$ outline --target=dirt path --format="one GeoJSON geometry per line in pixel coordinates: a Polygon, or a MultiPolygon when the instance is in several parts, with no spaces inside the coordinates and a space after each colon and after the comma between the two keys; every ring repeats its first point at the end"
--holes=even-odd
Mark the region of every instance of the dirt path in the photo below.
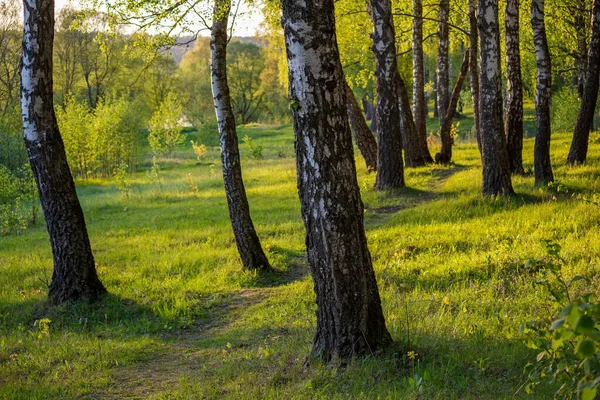
{"type": "Polygon", "coordinates": [[[403,193],[398,195],[398,199],[404,203],[401,204],[368,209],[377,214],[392,214],[405,209],[411,208],[444,196],[440,191],[452,176],[469,168],[462,167],[455,167],[453,168],[438,168],[432,170],[432,176],[426,186],[428,190],[403,193]]]}

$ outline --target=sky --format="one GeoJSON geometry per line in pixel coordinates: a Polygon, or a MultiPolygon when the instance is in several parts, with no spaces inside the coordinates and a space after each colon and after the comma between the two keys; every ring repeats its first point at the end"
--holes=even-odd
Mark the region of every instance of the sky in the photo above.
{"type": "MultiPolygon", "coordinates": [[[[250,8],[244,4],[241,4],[239,10],[241,15],[236,18],[235,25],[233,31],[233,36],[255,36],[263,20],[262,15],[259,8],[257,7],[250,8]]],[[[55,6],[56,12],[67,4],[72,4],[76,9],[78,6],[78,1],[60,0],[55,0],[55,6]]],[[[209,32],[205,31],[200,34],[204,36],[208,36],[209,32]]]]}

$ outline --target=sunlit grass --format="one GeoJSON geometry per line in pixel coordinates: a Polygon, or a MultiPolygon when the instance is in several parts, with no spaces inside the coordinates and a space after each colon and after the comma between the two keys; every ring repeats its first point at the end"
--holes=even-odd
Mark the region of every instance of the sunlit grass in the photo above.
{"type": "MultiPolygon", "coordinates": [[[[375,175],[367,173],[362,159],[357,155],[358,176],[365,206],[365,225],[389,329],[397,343],[379,355],[352,363],[344,372],[321,364],[303,368],[315,326],[314,295],[304,256],[304,232],[297,195],[292,131],[290,127],[250,127],[240,128],[240,138],[247,134],[264,148],[262,161],[251,159],[248,147],[240,142],[246,186],[256,229],[277,272],[265,277],[242,271],[231,231],[222,182],[218,149],[213,144],[199,162],[188,144],[171,159],[160,159],[158,178],[149,171],[151,160],[144,163],[147,168],[130,176],[131,188],[127,197],[117,189],[113,179],[79,182],[78,187],[100,276],[111,294],[95,305],[75,304],[49,309],[45,303],[46,287],[52,272],[52,258],[45,228],[39,224],[20,235],[0,238],[0,398],[281,398],[416,398],[511,398],[524,381],[523,368],[533,356],[517,338],[508,338],[505,331],[544,312],[545,293],[532,283],[540,273],[522,269],[524,260],[544,256],[541,239],[551,239],[561,244],[569,266],[565,274],[584,273],[596,283],[600,250],[600,207],[582,200],[581,196],[595,192],[600,174],[600,146],[593,135],[588,165],[565,167],[570,134],[554,134],[552,147],[555,176],[567,190],[533,188],[533,176],[514,177],[515,197],[510,199],[487,199],[480,197],[481,175],[480,160],[476,144],[460,142],[454,149],[455,164],[448,167],[433,166],[405,171],[408,188],[392,194],[372,191],[375,175]],[[50,319],[48,333],[35,321],[50,319]]],[[[533,138],[525,141],[525,168],[533,166],[533,138]]]]}

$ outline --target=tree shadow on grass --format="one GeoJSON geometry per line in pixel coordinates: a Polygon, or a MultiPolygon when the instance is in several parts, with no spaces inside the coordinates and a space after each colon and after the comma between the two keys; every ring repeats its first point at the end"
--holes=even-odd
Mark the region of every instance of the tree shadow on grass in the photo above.
{"type": "MultiPolygon", "coordinates": [[[[250,326],[244,323],[215,327],[199,335],[191,333],[173,338],[165,338],[163,352],[149,361],[118,370],[105,398],[121,398],[139,395],[142,390],[147,395],[177,398],[356,398],[433,398],[441,399],[511,398],[524,380],[522,372],[524,365],[534,357],[520,342],[488,337],[479,331],[463,338],[425,334],[413,339],[413,343],[397,342],[379,352],[361,359],[355,359],[342,369],[315,361],[308,368],[303,365],[310,351],[313,327],[277,326],[272,317],[266,316],[261,323],[250,326]],[[415,358],[407,357],[408,351],[414,351],[415,358]]],[[[537,398],[547,398],[547,392],[537,398]]],[[[523,392],[516,397],[526,397],[523,392]]]]}
{"type": "Polygon", "coordinates": [[[258,288],[269,288],[287,285],[305,278],[310,273],[306,256],[306,252],[287,249],[275,245],[271,245],[268,250],[269,254],[277,257],[281,257],[284,265],[288,267],[284,270],[278,269],[262,273],[258,273],[252,278],[251,286],[258,288]]]}
{"type": "Polygon", "coordinates": [[[87,301],[73,301],[57,306],[51,306],[45,298],[32,298],[21,301],[11,302],[0,301],[0,314],[5,316],[4,328],[9,331],[23,326],[28,327],[34,327],[36,321],[46,318],[50,320],[53,331],[68,331],[78,333],[120,332],[126,334],[145,334],[159,332],[167,321],[147,305],[140,304],[130,299],[123,298],[109,292],[96,301],[91,303],[87,301]]]}

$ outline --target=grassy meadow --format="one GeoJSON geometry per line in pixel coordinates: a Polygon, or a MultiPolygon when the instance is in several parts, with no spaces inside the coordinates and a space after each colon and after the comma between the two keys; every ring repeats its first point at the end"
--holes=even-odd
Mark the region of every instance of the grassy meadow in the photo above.
{"type": "MultiPolygon", "coordinates": [[[[171,158],[159,159],[159,171],[147,160],[140,171],[120,181],[113,178],[78,182],[78,191],[86,217],[99,275],[110,294],[97,304],[73,304],[49,309],[44,299],[52,271],[51,250],[43,223],[17,235],[0,237],[0,399],[88,399],[303,398],[342,399],[350,398],[451,399],[550,398],[555,388],[546,388],[531,396],[520,389],[525,381],[523,369],[537,354],[524,346],[519,334],[507,335],[508,330],[518,331],[519,324],[548,312],[548,297],[542,288],[533,284],[542,272],[523,269],[525,260],[544,257],[543,238],[559,243],[568,262],[565,275],[584,274],[596,285],[600,282],[600,206],[581,198],[595,193],[600,175],[600,143],[593,134],[587,166],[565,167],[570,134],[553,134],[552,159],[559,187],[533,188],[533,176],[514,177],[515,198],[489,200],[480,196],[481,168],[476,144],[461,142],[454,149],[455,164],[448,167],[433,166],[405,171],[408,188],[394,193],[373,192],[375,174],[369,174],[357,152],[358,177],[365,206],[365,224],[387,323],[396,344],[378,354],[351,363],[345,370],[318,364],[304,367],[315,328],[314,294],[304,252],[304,231],[297,197],[292,127],[241,127],[239,137],[249,136],[255,146],[262,146],[264,159],[252,159],[249,146],[240,140],[245,180],[254,222],[275,272],[264,277],[242,271],[231,232],[221,174],[216,132],[189,132],[186,146],[171,158]],[[207,155],[197,161],[188,139],[198,140],[208,145],[207,155]]],[[[533,165],[533,139],[525,140],[525,169],[533,165]]]]}

